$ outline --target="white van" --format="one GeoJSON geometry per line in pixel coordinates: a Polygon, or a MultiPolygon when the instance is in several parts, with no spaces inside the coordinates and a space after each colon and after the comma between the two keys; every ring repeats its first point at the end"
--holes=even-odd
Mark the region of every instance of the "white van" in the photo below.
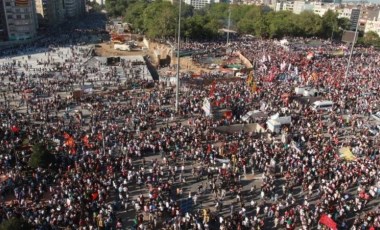
{"type": "Polygon", "coordinates": [[[311,108],[315,111],[331,111],[333,108],[334,103],[331,101],[316,101],[312,104],[311,108]]]}

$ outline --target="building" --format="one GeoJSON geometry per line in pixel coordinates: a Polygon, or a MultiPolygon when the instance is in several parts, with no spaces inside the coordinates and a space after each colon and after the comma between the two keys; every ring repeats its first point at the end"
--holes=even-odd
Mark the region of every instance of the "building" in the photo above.
{"type": "Polygon", "coordinates": [[[85,4],[85,0],[63,0],[63,5],[65,12],[65,16],[69,18],[73,18],[78,17],[84,14],[86,10],[85,4]]]}
{"type": "Polygon", "coordinates": [[[302,1],[295,1],[293,5],[293,13],[298,14],[302,13],[304,11],[313,11],[314,7],[313,5],[308,2],[302,1]]]}
{"type": "Polygon", "coordinates": [[[342,0],[321,0],[322,3],[329,3],[338,4],[342,4],[342,0]]]}
{"type": "Polygon", "coordinates": [[[328,3],[314,2],[313,5],[313,11],[314,13],[319,15],[319,16],[323,17],[323,16],[327,11],[331,10],[335,12],[337,12],[337,9],[339,6],[335,4],[328,3]]]}
{"type": "Polygon", "coordinates": [[[207,5],[214,3],[218,3],[221,1],[217,0],[185,0],[184,2],[189,5],[193,6],[195,9],[199,9],[203,8],[207,5]]]}
{"type": "Polygon", "coordinates": [[[35,7],[35,2],[32,0],[1,0],[2,6],[0,9],[2,10],[1,14],[6,21],[1,24],[5,24],[6,29],[6,33],[8,40],[15,41],[20,40],[24,40],[32,38],[36,36],[37,32],[38,25],[36,12],[35,7]]]}
{"type": "Polygon", "coordinates": [[[351,14],[352,10],[351,8],[339,8],[338,10],[337,8],[338,18],[346,18],[350,19],[351,18],[351,14]]]}
{"type": "Polygon", "coordinates": [[[365,29],[367,21],[377,21],[379,16],[380,11],[380,7],[376,6],[369,6],[367,7],[363,7],[362,9],[362,13],[360,17],[360,29],[361,31],[365,31],[365,29]]]}
{"type": "Polygon", "coordinates": [[[5,14],[3,0],[0,0],[0,41],[4,41],[8,39],[7,32],[7,27],[5,14]]]}
{"type": "Polygon", "coordinates": [[[365,29],[364,32],[366,33],[372,31],[376,33],[380,36],[380,20],[368,20],[366,23],[365,29]]]}
{"type": "Polygon", "coordinates": [[[366,20],[365,29],[365,33],[372,31],[376,33],[380,36],[380,13],[379,8],[374,8],[376,9],[371,9],[371,12],[368,13],[367,22],[366,20]]]}
{"type": "Polygon", "coordinates": [[[36,2],[36,12],[38,17],[38,21],[40,26],[57,26],[63,23],[65,18],[65,14],[63,2],[62,0],[35,0],[36,2]]]}

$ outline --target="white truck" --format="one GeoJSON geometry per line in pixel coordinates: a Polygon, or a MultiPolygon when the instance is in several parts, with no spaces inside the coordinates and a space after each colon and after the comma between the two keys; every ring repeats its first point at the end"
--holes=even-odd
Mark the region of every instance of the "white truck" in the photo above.
{"type": "Polygon", "coordinates": [[[290,125],[291,123],[291,118],[290,116],[286,116],[280,117],[278,113],[269,118],[266,123],[267,125],[267,129],[274,133],[278,133],[277,134],[281,132],[282,126],[286,125],[290,125]]]}
{"type": "Polygon", "coordinates": [[[295,94],[298,95],[302,95],[306,97],[307,96],[316,96],[318,94],[318,90],[310,87],[296,87],[295,90],[295,94]]]}
{"type": "Polygon", "coordinates": [[[128,51],[132,50],[131,49],[130,45],[122,44],[115,44],[114,47],[115,50],[128,51]]]}

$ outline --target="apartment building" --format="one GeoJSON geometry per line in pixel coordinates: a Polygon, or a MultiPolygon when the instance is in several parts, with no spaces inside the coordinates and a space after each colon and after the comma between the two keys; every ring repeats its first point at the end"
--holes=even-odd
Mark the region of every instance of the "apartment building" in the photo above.
{"type": "Polygon", "coordinates": [[[63,0],[63,5],[65,12],[65,16],[69,18],[73,18],[78,17],[84,14],[86,10],[85,4],[85,0],[63,0]]]}
{"type": "Polygon", "coordinates": [[[2,27],[3,32],[6,28],[6,33],[4,32],[2,33],[7,35],[8,40],[15,41],[20,40],[24,40],[32,38],[36,36],[37,32],[38,25],[35,4],[34,0],[1,0],[2,7],[0,8],[2,17],[2,27]]]}
{"type": "Polygon", "coordinates": [[[6,19],[4,11],[4,6],[2,0],[0,0],[0,42],[8,39],[7,32],[7,28],[6,19]]]}
{"type": "Polygon", "coordinates": [[[63,2],[62,0],[35,0],[36,2],[36,12],[38,17],[39,23],[39,25],[44,26],[57,26],[63,23],[65,18],[65,14],[63,2]]]}
{"type": "Polygon", "coordinates": [[[363,31],[367,32],[372,31],[376,33],[380,36],[380,12],[379,8],[373,8],[375,9],[370,9],[372,10],[368,13],[367,22],[366,20],[365,30],[363,31]]]}
{"type": "Polygon", "coordinates": [[[218,3],[221,1],[217,0],[185,0],[184,2],[189,5],[193,6],[196,9],[200,9],[206,6],[207,5],[214,3],[218,3]]]}

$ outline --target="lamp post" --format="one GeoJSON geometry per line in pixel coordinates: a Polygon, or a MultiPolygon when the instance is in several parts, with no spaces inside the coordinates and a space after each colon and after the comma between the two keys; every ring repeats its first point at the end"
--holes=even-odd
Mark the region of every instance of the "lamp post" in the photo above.
{"type": "Polygon", "coordinates": [[[175,109],[178,114],[179,111],[179,87],[180,81],[179,83],[180,65],[180,46],[181,28],[181,10],[182,0],[179,0],[179,6],[178,23],[178,34],[177,51],[177,61],[176,86],[176,98],[175,109]]]}
{"type": "Polygon", "coordinates": [[[106,128],[106,124],[105,121],[102,125],[102,140],[103,154],[104,155],[106,154],[105,143],[105,136],[104,136],[106,128]]]}
{"type": "Polygon", "coordinates": [[[228,22],[227,37],[227,47],[229,43],[229,38],[230,28],[230,24],[231,20],[230,22],[231,16],[231,8],[229,8],[229,13],[228,22]]]}

